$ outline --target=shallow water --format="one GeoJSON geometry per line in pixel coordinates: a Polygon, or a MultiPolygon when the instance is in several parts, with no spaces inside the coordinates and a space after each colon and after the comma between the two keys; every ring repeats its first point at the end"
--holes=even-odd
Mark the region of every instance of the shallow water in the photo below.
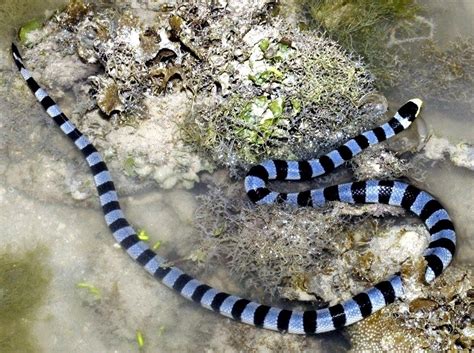
{"type": "MultiPolygon", "coordinates": [[[[207,351],[211,352],[264,351],[269,341],[281,351],[292,351],[292,342],[300,343],[305,340],[305,351],[345,351],[349,346],[340,333],[317,338],[297,338],[247,327],[217,316],[182,299],[151,278],[116,247],[94,198],[88,201],[76,201],[68,194],[57,193],[55,186],[44,182],[47,170],[61,163],[72,173],[89,173],[80,155],[47,119],[41,108],[25,87],[10,58],[9,46],[19,26],[37,15],[47,16],[65,1],[17,1],[14,6],[7,0],[2,0],[0,8],[15,15],[2,18],[0,25],[0,186],[0,253],[20,254],[38,246],[46,246],[49,250],[42,262],[50,271],[51,276],[47,294],[28,327],[37,352],[146,352],[167,351],[176,352],[207,351]],[[86,289],[77,287],[77,283],[88,283],[100,289],[101,295],[97,298],[86,289]],[[142,332],[145,338],[145,348],[139,349],[136,340],[136,331],[142,332]]],[[[163,242],[159,252],[177,260],[188,255],[193,247],[192,215],[196,204],[194,192],[184,191],[166,192],[154,189],[146,193],[132,194],[122,199],[124,210],[135,226],[145,228],[152,238],[163,242]]],[[[459,234],[457,262],[472,265],[474,210],[474,171],[454,166],[449,160],[430,165],[423,187],[440,199],[452,215],[459,234]]],[[[474,143],[474,116],[472,111],[454,104],[448,109],[427,97],[421,97],[426,102],[422,117],[431,132],[440,137],[447,137],[453,144],[461,142],[474,143]]],[[[435,36],[443,45],[456,36],[473,36],[474,3],[470,1],[440,1],[423,1],[430,6],[429,15],[436,24],[435,36]]],[[[243,291],[225,273],[218,274],[212,283],[235,294],[243,291]],[[215,283],[217,277],[223,283],[215,283]]],[[[204,281],[207,274],[195,269],[188,270],[204,281]]],[[[65,182],[73,176],[64,175],[65,182]]],[[[20,348],[8,350],[17,353],[20,348]]]]}

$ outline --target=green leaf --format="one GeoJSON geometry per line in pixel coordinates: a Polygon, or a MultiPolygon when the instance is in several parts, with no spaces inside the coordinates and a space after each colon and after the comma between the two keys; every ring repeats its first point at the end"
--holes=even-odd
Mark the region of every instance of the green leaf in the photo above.
{"type": "Polygon", "coordinates": [[[148,234],[145,230],[141,229],[142,230],[139,230],[137,235],[140,240],[143,241],[149,241],[150,238],[148,234]]]}
{"type": "Polygon", "coordinates": [[[143,333],[141,331],[137,330],[136,333],[136,338],[138,346],[140,349],[144,347],[144,344],[145,342],[143,333]]]}
{"type": "Polygon", "coordinates": [[[284,102],[283,98],[280,97],[270,102],[268,106],[270,110],[276,118],[280,117],[282,115],[284,107],[284,102]]]}
{"type": "Polygon", "coordinates": [[[301,112],[302,107],[302,103],[301,102],[299,99],[293,98],[295,99],[291,99],[290,103],[291,103],[293,110],[293,112],[295,115],[301,112]]]}
{"type": "Polygon", "coordinates": [[[36,20],[32,20],[21,27],[19,33],[19,39],[22,44],[25,45],[27,41],[27,37],[29,33],[42,27],[42,23],[40,21],[36,20]]]}
{"type": "Polygon", "coordinates": [[[268,49],[270,45],[270,43],[269,39],[266,38],[261,41],[260,40],[259,47],[263,52],[266,52],[268,49]]]}

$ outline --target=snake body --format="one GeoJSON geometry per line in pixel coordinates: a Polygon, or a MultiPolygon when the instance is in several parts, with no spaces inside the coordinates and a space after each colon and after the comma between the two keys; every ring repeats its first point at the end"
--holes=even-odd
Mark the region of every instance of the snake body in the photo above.
{"type": "MultiPolygon", "coordinates": [[[[195,302],[203,307],[235,320],[266,329],[297,334],[315,334],[330,331],[355,323],[400,298],[404,293],[402,276],[398,273],[344,302],[330,307],[317,310],[293,311],[265,305],[217,290],[195,279],[176,267],[167,265],[167,260],[158,255],[144,242],[139,239],[136,232],[126,219],[121,209],[115,187],[105,162],[90,141],[70,121],[44,89],[39,86],[25,66],[16,45],[12,44],[12,52],[15,64],[36,98],[65,135],[69,137],[84,156],[92,173],[107,226],[123,249],[151,275],[185,298],[195,302]]],[[[381,126],[363,133],[347,142],[335,150],[317,159],[298,161],[269,160],[251,168],[245,179],[245,188],[250,199],[257,204],[264,204],[280,202],[292,205],[319,207],[330,201],[339,201],[349,203],[380,203],[400,206],[418,216],[425,224],[431,235],[429,245],[424,254],[427,265],[424,280],[429,283],[442,273],[451,261],[455,250],[456,236],[453,225],[447,212],[430,194],[415,187],[399,181],[383,181],[373,180],[349,183],[296,193],[279,193],[266,188],[269,180],[307,180],[328,173],[368,147],[391,137],[408,128],[419,112],[422,102],[418,99],[413,99],[402,106],[391,120],[381,126]]]]}

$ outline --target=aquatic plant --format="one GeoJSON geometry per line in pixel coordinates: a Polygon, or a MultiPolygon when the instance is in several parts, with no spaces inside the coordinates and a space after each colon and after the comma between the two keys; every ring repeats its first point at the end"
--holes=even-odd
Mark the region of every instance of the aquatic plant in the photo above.
{"type": "Polygon", "coordinates": [[[50,275],[47,267],[44,262],[47,252],[44,248],[37,248],[26,253],[4,252],[0,255],[0,312],[2,313],[0,317],[0,351],[4,353],[13,353],[17,352],[32,353],[37,352],[37,348],[31,330],[35,317],[37,311],[40,306],[44,302],[50,280],[50,275]]]}
{"type": "MultiPolygon", "coordinates": [[[[323,253],[323,249],[331,246],[322,244],[322,238],[324,233],[334,229],[335,233],[342,234],[342,222],[331,218],[329,214],[311,212],[307,209],[284,209],[277,207],[262,207],[255,210],[245,201],[236,197],[228,199],[223,195],[223,191],[218,189],[210,189],[207,195],[200,197],[201,207],[196,211],[197,218],[196,223],[202,237],[204,252],[224,260],[233,275],[243,282],[246,288],[252,290],[253,295],[261,296],[265,295],[280,296],[282,287],[296,281],[301,277],[325,266],[331,253],[323,253]],[[261,225],[257,235],[255,231],[256,225],[261,225]]],[[[334,239],[329,242],[338,240],[334,239]]]]}
{"type": "Polygon", "coordinates": [[[378,1],[360,0],[352,1],[338,0],[334,1],[324,0],[311,1],[305,0],[296,0],[292,2],[301,20],[309,24],[309,28],[319,28],[327,32],[345,48],[362,56],[368,67],[377,78],[376,85],[383,90],[394,86],[401,96],[410,95],[414,92],[421,96],[431,98],[435,101],[468,103],[472,110],[474,106],[470,89],[474,82],[473,66],[474,46],[471,38],[457,38],[448,47],[442,46],[434,40],[434,23],[430,19],[423,17],[423,5],[411,0],[382,0],[378,1]],[[409,79],[410,85],[405,84],[409,79]]]}
{"type": "MultiPolygon", "coordinates": [[[[226,45],[230,47],[220,54],[218,61],[209,60],[194,77],[195,86],[202,87],[199,91],[210,90],[212,97],[197,101],[190,116],[186,118],[181,126],[183,138],[206,155],[211,155],[216,163],[230,168],[233,175],[239,174],[239,169],[246,169],[249,165],[266,158],[304,158],[329,149],[373,122],[381,113],[375,105],[364,102],[364,97],[374,92],[373,77],[360,60],[341,49],[339,45],[318,32],[302,32],[283,21],[277,19],[264,25],[256,23],[244,36],[234,32],[226,38],[226,45]],[[210,80],[215,81],[214,85],[209,85],[210,80]]],[[[205,38],[214,38],[216,34],[211,26],[205,38]]],[[[203,47],[209,46],[208,42],[201,42],[203,47]]]]}
{"type": "Polygon", "coordinates": [[[377,85],[382,88],[392,84],[396,78],[395,63],[392,58],[395,53],[388,51],[387,44],[393,31],[402,23],[415,20],[421,8],[412,0],[381,0],[377,1],[365,0],[348,1],[344,0],[296,0],[295,3],[303,14],[312,20],[309,26],[315,26],[326,31],[332,36],[344,47],[363,56],[369,68],[378,78],[377,85]]]}
{"type": "Polygon", "coordinates": [[[384,205],[355,207],[339,203],[316,210],[309,208],[294,208],[275,205],[268,207],[253,207],[237,185],[209,187],[208,193],[199,197],[200,205],[197,210],[195,223],[200,237],[199,249],[204,258],[196,262],[204,267],[213,261],[222,262],[252,295],[323,303],[346,299],[345,294],[363,289],[368,284],[383,279],[405,256],[415,256],[422,250],[425,242],[422,227],[395,227],[390,219],[369,218],[368,214],[374,214],[378,217],[401,214],[399,209],[384,205]],[[409,242],[411,250],[405,248],[409,242]],[[384,257],[374,255],[383,253],[384,257]]]}
{"type": "Polygon", "coordinates": [[[88,293],[94,296],[96,300],[101,298],[101,290],[94,285],[86,282],[80,282],[76,284],[76,286],[77,288],[86,289],[88,293]]]}
{"type": "Polygon", "coordinates": [[[20,28],[18,36],[20,41],[23,45],[27,45],[28,43],[28,35],[33,31],[41,28],[42,27],[42,23],[40,21],[36,20],[31,20],[20,28]]]}
{"type": "Polygon", "coordinates": [[[141,351],[144,348],[145,342],[144,336],[142,332],[139,330],[137,330],[136,333],[136,339],[138,347],[141,351]]]}

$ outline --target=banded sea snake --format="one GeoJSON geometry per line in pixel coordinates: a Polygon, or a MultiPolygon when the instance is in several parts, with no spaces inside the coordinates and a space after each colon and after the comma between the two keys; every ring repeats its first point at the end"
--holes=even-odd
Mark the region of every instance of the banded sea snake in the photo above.
{"type": "MultiPolygon", "coordinates": [[[[268,306],[222,292],[198,281],[176,267],[166,267],[166,260],[150,249],[148,245],[139,239],[135,231],[126,219],[120,207],[117,193],[106,165],[96,149],[84,135],[74,126],[47,93],[37,83],[25,67],[17,47],[12,43],[12,52],[15,63],[30,89],[49,115],[82,153],[91,169],[106,222],[115,239],[127,253],[149,273],[168,287],[177,291],[180,295],[222,315],[244,323],[272,330],[297,334],[315,334],[334,330],[361,320],[391,303],[404,294],[403,283],[400,272],[344,302],[330,307],[317,310],[293,311],[268,306]]],[[[425,282],[430,283],[447,268],[455,252],[456,236],[453,225],[447,212],[430,194],[415,187],[399,181],[384,181],[372,180],[342,184],[296,193],[278,193],[266,188],[269,180],[308,180],[328,173],[366,148],[389,138],[408,128],[419,113],[422,103],[420,99],[412,99],[400,108],[393,118],[385,124],[363,133],[318,159],[298,161],[269,160],[251,168],[245,179],[245,187],[249,198],[256,204],[285,203],[292,205],[316,207],[324,205],[328,201],[339,201],[349,203],[379,203],[399,206],[415,214],[423,221],[431,236],[428,248],[423,255],[426,261],[425,282]]]]}

